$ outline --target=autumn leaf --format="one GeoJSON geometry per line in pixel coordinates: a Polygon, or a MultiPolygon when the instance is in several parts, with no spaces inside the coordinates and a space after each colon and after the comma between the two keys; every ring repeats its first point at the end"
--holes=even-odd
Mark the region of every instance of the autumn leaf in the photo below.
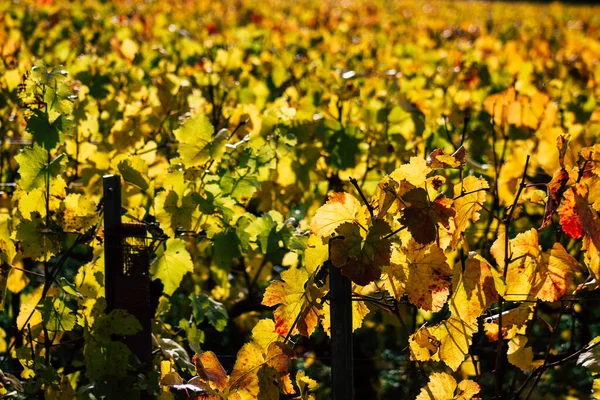
{"type": "Polygon", "coordinates": [[[401,199],[402,203],[406,206],[402,211],[401,224],[407,227],[409,231],[417,243],[426,244],[433,242],[437,237],[438,223],[449,229],[449,219],[455,215],[455,211],[452,207],[452,200],[440,195],[432,201],[430,201],[426,190],[422,188],[416,188],[407,192],[401,199]]]}
{"type": "Polygon", "coordinates": [[[583,229],[577,207],[575,198],[576,194],[575,188],[571,187],[564,194],[564,198],[558,209],[558,213],[560,217],[560,223],[564,232],[570,237],[575,239],[583,237],[583,229]]]}
{"type": "MultiPolygon", "coordinates": [[[[526,333],[526,325],[533,317],[533,307],[529,304],[523,303],[517,307],[507,311],[504,311],[502,315],[502,337],[506,340],[510,340],[518,334],[523,335],[526,333]]],[[[497,314],[484,320],[484,329],[489,341],[494,341],[498,340],[498,320],[499,316],[497,314]]]]}
{"type": "Polygon", "coordinates": [[[427,165],[427,161],[418,157],[411,157],[409,164],[402,165],[390,174],[391,178],[400,183],[404,180],[416,187],[423,187],[428,175],[431,171],[431,168],[427,165]]]}
{"type": "Polygon", "coordinates": [[[430,332],[440,343],[438,354],[439,359],[449,366],[452,370],[456,371],[465,358],[469,353],[469,348],[472,342],[472,336],[478,329],[476,324],[469,324],[459,318],[452,316],[447,320],[428,328],[430,332]]]}
{"type": "Polygon", "coordinates": [[[286,394],[293,394],[294,390],[288,373],[293,353],[287,346],[280,342],[271,344],[265,352],[256,342],[248,342],[239,350],[229,381],[228,390],[229,398],[238,399],[269,399],[278,397],[280,392],[286,394]]]}
{"type": "Polygon", "coordinates": [[[533,355],[533,351],[531,347],[526,347],[528,340],[527,336],[520,335],[516,335],[510,340],[508,344],[507,357],[509,362],[524,371],[530,370],[532,367],[533,355]]]}
{"type": "Polygon", "coordinates": [[[331,235],[337,227],[344,223],[355,221],[359,212],[360,206],[360,202],[353,196],[347,193],[331,193],[325,205],[321,206],[317,211],[311,221],[310,226],[312,232],[317,236],[324,237],[331,235]]]}
{"type": "Polygon", "coordinates": [[[456,244],[460,237],[467,227],[470,221],[477,222],[480,216],[479,211],[482,207],[487,195],[484,189],[488,189],[489,185],[484,178],[478,178],[474,176],[467,176],[462,182],[454,185],[454,195],[459,197],[455,199],[453,204],[456,211],[454,218],[456,228],[453,234],[453,243],[456,244]]]}
{"type": "Polygon", "coordinates": [[[331,260],[334,266],[341,268],[342,274],[346,276],[354,282],[363,286],[378,279],[381,274],[382,267],[389,264],[391,249],[391,241],[384,237],[392,232],[389,226],[384,220],[376,220],[370,228],[364,239],[361,230],[357,224],[345,223],[338,228],[336,233],[344,238],[337,238],[330,241],[331,260]]]}
{"type": "Polygon", "coordinates": [[[275,332],[275,324],[273,320],[269,319],[261,319],[255,326],[252,330],[252,340],[260,345],[262,348],[266,350],[270,344],[279,340],[281,336],[275,332]]]}
{"type": "Polygon", "coordinates": [[[567,293],[567,289],[573,285],[573,276],[575,272],[580,271],[578,262],[570,255],[566,251],[560,243],[556,242],[551,250],[543,254],[542,261],[538,265],[535,276],[535,283],[532,290],[538,299],[551,302],[559,300],[567,293]]]}
{"type": "Polygon", "coordinates": [[[552,219],[552,217],[559,206],[564,192],[567,188],[566,185],[569,179],[568,173],[563,167],[555,172],[551,180],[548,184],[547,189],[548,195],[545,208],[543,220],[542,224],[539,229],[543,229],[548,226],[552,219]]]}
{"type": "Polygon", "coordinates": [[[472,399],[480,392],[481,388],[476,382],[469,380],[462,380],[458,385],[453,376],[443,372],[439,373],[434,373],[430,374],[428,384],[422,388],[415,400],[467,400],[472,399]]]}
{"type": "Polygon", "coordinates": [[[517,235],[514,239],[510,239],[508,249],[509,253],[509,262],[507,267],[505,267],[505,233],[501,234],[494,243],[491,248],[491,254],[495,257],[497,265],[499,266],[499,275],[503,274],[504,268],[508,268],[506,278],[506,286],[502,289],[497,287],[499,294],[505,297],[508,296],[512,299],[518,300],[529,296],[533,285],[533,275],[537,267],[538,259],[541,254],[541,248],[539,247],[537,230],[533,229],[517,235]]]}
{"type": "Polygon", "coordinates": [[[449,304],[452,315],[463,320],[469,324],[475,324],[479,316],[492,304],[498,302],[498,295],[489,263],[480,256],[470,254],[464,264],[464,272],[460,263],[455,263],[452,284],[452,295],[449,304]]]}
{"type": "Polygon", "coordinates": [[[316,287],[311,287],[309,291],[305,290],[305,285],[309,278],[308,272],[302,268],[291,268],[281,273],[281,277],[282,281],[272,281],[265,291],[262,304],[268,306],[277,306],[274,313],[275,317],[275,332],[280,335],[285,336],[292,330],[292,334],[301,334],[308,337],[312,334],[318,323],[318,316],[322,313],[316,302],[320,296],[320,292],[316,287]],[[292,325],[298,320],[295,326],[292,325]]]}
{"type": "MultiPolygon", "coordinates": [[[[537,230],[532,229],[518,235],[513,239],[509,240],[509,254],[511,254],[509,261],[505,285],[501,283],[498,288],[502,295],[512,300],[533,297],[545,301],[556,301],[566,294],[567,288],[572,285],[574,272],[580,270],[577,261],[557,242],[550,251],[542,252],[538,242],[537,230]]],[[[492,246],[491,252],[499,266],[504,267],[505,253],[504,247],[505,237],[502,233],[492,246]]]]}
{"type": "Polygon", "coordinates": [[[464,147],[460,146],[452,155],[447,155],[444,151],[440,149],[436,149],[430,153],[427,159],[427,164],[430,168],[434,169],[445,168],[456,168],[463,167],[466,163],[466,157],[467,153],[464,147]]]}
{"type": "Polygon", "coordinates": [[[304,371],[298,371],[296,375],[295,381],[300,393],[299,394],[300,396],[299,400],[315,400],[316,398],[312,392],[316,391],[318,387],[318,383],[313,379],[307,376],[304,371]]]}
{"type": "Polygon", "coordinates": [[[423,246],[411,240],[407,246],[393,252],[389,267],[383,268],[387,278],[384,282],[384,286],[397,300],[406,292],[411,303],[424,310],[437,312],[442,309],[449,295],[452,273],[446,261],[446,257],[442,249],[434,244],[423,246]]]}
{"type": "Polygon", "coordinates": [[[210,351],[207,351],[200,354],[196,354],[191,361],[195,364],[197,374],[201,381],[205,382],[213,389],[224,391],[228,382],[228,377],[226,372],[214,353],[210,351]]]}

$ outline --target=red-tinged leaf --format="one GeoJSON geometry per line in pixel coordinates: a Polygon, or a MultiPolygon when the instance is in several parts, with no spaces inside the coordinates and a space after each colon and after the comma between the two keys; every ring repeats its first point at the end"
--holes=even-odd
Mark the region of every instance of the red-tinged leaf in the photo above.
{"type": "Polygon", "coordinates": [[[575,239],[583,237],[583,228],[581,224],[580,218],[577,214],[575,196],[575,188],[571,188],[564,193],[564,198],[558,210],[558,213],[560,217],[560,223],[564,232],[570,237],[575,239]]]}
{"type": "Polygon", "coordinates": [[[437,224],[439,223],[448,229],[449,225],[449,219],[455,215],[455,211],[452,207],[452,201],[442,196],[437,198],[433,202],[429,201],[427,193],[425,189],[419,188],[411,190],[404,195],[401,200],[407,207],[403,209],[403,214],[400,220],[401,223],[406,226],[417,243],[426,244],[433,242],[437,237],[437,224]]]}
{"type": "Polygon", "coordinates": [[[553,176],[547,187],[548,193],[548,198],[546,204],[543,221],[539,229],[544,229],[550,222],[555,211],[556,211],[560,204],[562,196],[566,189],[566,185],[569,179],[568,172],[563,168],[556,171],[553,176]]]}
{"type": "Polygon", "coordinates": [[[588,200],[589,190],[587,186],[581,183],[574,186],[575,191],[574,196],[576,213],[579,218],[583,232],[594,244],[596,248],[600,248],[600,219],[597,213],[589,204],[588,200]]]}
{"type": "Polygon", "coordinates": [[[309,276],[308,272],[302,268],[291,268],[281,273],[281,277],[282,281],[272,281],[270,285],[266,290],[263,299],[262,304],[269,306],[278,306],[274,312],[275,320],[275,332],[283,336],[287,335],[289,331],[293,328],[292,334],[301,334],[305,336],[310,336],[314,330],[318,323],[318,316],[321,312],[315,300],[322,295],[319,290],[313,286],[308,290],[305,289],[305,285],[308,280],[309,276]],[[297,319],[296,326],[293,325],[297,319]]]}
{"type": "Polygon", "coordinates": [[[370,228],[365,238],[363,240],[361,229],[355,224],[346,223],[338,228],[337,233],[344,238],[330,241],[331,253],[331,260],[334,265],[341,268],[342,273],[354,282],[363,286],[380,278],[382,267],[389,265],[391,250],[391,241],[388,239],[381,239],[391,232],[389,225],[384,220],[376,220],[370,228]]]}

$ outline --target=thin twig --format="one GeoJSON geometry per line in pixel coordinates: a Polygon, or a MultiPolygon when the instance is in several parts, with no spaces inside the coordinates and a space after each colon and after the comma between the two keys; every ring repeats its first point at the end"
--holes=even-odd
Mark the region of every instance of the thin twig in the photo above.
{"type": "Polygon", "coordinates": [[[361,198],[367,207],[368,210],[370,214],[372,220],[374,220],[374,209],[370,203],[368,202],[357,181],[357,180],[351,176],[350,181],[354,186],[358,192],[361,198]]]}

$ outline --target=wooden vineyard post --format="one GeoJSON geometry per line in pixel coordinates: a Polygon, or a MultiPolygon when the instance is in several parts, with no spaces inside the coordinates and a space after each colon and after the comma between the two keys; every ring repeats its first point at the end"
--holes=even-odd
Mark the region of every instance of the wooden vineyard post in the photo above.
{"type": "Polygon", "coordinates": [[[123,341],[140,361],[141,365],[140,372],[145,372],[151,367],[152,355],[151,322],[152,314],[150,302],[149,249],[145,244],[147,235],[145,224],[121,223],[121,192],[120,175],[107,175],[103,177],[104,195],[105,292],[107,304],[107,313],[116,309],[123,309],[136,318],[142,326],[142,330],[133,335],[123,337],[123,341]]]}
{"type": "Polygon", "coordinates": [[[332,387],[332,400],[352,400],[354,388],[353,381],[353,354],[352,331],[352,288],[351,281],[346,277],[341,274],[341,269],[330,264],[330,304],[331,336],[332,340],[331,349],[332,387]]]}

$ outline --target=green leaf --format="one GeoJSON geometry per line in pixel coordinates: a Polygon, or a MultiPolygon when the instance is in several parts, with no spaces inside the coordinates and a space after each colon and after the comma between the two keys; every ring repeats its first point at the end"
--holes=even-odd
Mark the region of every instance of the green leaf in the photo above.
{"type": "Polygon", "coordinates": [[[48,115],[40,110],[35,110],[33,115],[29,120],[27,124],[26,131],[32,135],[35,143],[48,150],[53,149],[64,142],[64,134],[70,134],[72,130],[72,121],[62,117],[58,118],[51,123],[48,115]]]}
{"type": "Polygon", "coordinates": [[[164,293],[171,296],[179,286],[185,274],[193,271],[193,263],[190,255],[186,248],[185,240],[177,239],[168,239],[164,245],[159,247],[156,253],[156,258],[149,269],[155,279],[160,279],[164,286],[164,293]]]}
{"type": "Polygon", "coordinates": [[[179,328],[183,329],[186,333],[188,344],[193,352],[198,353],[202,352],[200,345],[204,342],[205,338],[205,334],[202,330],[198,329],[196,325],[185,319],[179,320],[179,328]]]}
{"type": "Polygon", "coordinates": [[[221,157],[225,151],[225,145],[229,135],[227,130],[223,130],[213,137],[214,128],[206,115],[201,114],[191,118],[185,122],[183,126],[173,132],[180,144],[179,149],[179,153],[186,167],[195,167],[203,164],[210,159],[221,157]]]}
{"type": "Polygon", "coordinates": [[[191,294],[190,297],[194,317],[197,323],[201,323],[206,319],[210,324],[214,326],[217,331],[222,331],[227,325],[228,314],[223,304],[210,298],[205,294],[191,294]]]}
{"type": "Polygon", "coordinates": [[[21,177],[19,184],[22,189],[28,191],[40,187],[45,187],[47,176],[51,180],[60,174],[67,161],[66,156],[64,153],[52,160],[50,160],[48,151],[35,143],[33,147],[25,149],[15,157],[19,165],[19,173],[21,177]]]}
{"type": "Polygon", "coordinates": [[[147,164],[138,156],[120,155],[113,161],[113,165],[117,165],[116,166],[124,180],[138,187],[143,191],[147,191],[149,187],[148,168],[147,164]]]}

